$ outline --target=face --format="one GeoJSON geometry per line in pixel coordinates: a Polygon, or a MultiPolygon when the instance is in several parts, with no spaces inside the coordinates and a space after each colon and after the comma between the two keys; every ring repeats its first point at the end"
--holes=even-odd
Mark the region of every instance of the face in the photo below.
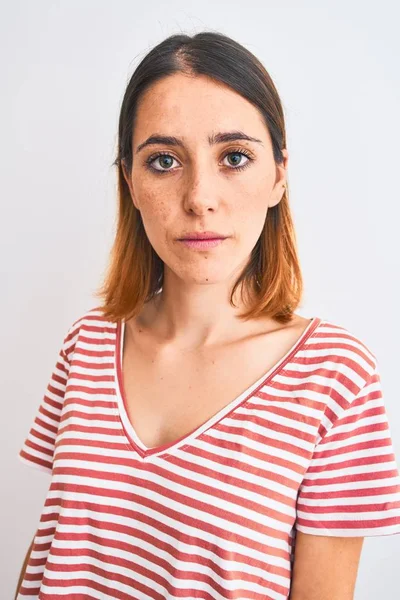
{"type": "Polygon", "coordinates": [[[269,132],[256,108],[232,89],[205,76],[190,77],[182,74],[174,74],[158,82],[146,91],[139,102],[133,140],[133,165],[131,174],[124,171],[134,205],[140,211],[147,236],[154,249],[165,265],[164,278],[175,278],[188,284],[207,284],[229,282],[237,277],[246,265],[262,231],[269,207],[278,203],[283,196],[288,153],[284,150],[285,162],[280,166],[275,165],[269,132]],[[199,232],[212,231],[228,237],[214,248],[190,248],[178,239],[194,231],[199,232]],[[209,143],[209,137],[217,134],[239,130],[257,141],[239,139],[209,143]],[[151,135],[177,137],[181,143],[177,145],[160,141],[140,147],[151,135]]]}

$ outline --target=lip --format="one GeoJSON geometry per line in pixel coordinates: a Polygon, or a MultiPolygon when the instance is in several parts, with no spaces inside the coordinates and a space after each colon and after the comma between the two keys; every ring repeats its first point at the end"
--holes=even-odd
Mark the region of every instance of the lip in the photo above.
{"type": "Polygon", "coordinates": [[[204,239],[185,239],[179,240],[180,242],[189,248],[201,250],[207,250],[215,247],[222,244],[227,238],[215,238],[213,239],[209,238],[204,239]]]}
{"type": "Polygon", "coordinates": [[[227,236],[224,236],[224,235],[217,232],[209,231],[201,232],[197,232],[193,231],[195,232],[190,232],[182,237],[183,238],[179,238],[179,241],[186,240],[198,240],[213,239],[211,240],[220,239],[226,239],[227,236]]]}

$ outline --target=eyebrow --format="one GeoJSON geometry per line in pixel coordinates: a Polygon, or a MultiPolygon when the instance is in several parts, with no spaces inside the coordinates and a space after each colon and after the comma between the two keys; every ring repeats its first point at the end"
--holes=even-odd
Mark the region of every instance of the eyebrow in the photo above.
{"type": "MultiPolygon", "coordinates": [[[[248,135],[242,131],[236,130],[237,131],[223,132],[219,132],[207,137],[210,146],[221,143],[242,140],[259,143],[264,146],[263,141],[248,135]]],[[[155,133],[150,136],[142,143],[138,145],[135,154],[139,153],[144,147],[151,145],[162,144],[170,146],[175,146],[184,147],[183,140],[175,136],[167,136],[155,133]]]]}

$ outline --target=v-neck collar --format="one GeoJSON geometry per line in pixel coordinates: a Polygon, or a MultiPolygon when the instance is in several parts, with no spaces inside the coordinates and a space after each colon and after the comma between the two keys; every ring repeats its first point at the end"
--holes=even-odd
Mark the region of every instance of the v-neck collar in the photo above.
{"type": "Polygon", "coordinates": [[[130,446],[143,460],[170,453],[179,448],[186,445],[234,411],[251,397],[255,395],[257,391],[271,381],[284,367],[303,347],[308,338],[312,335],[322,321],[318,316],[310,319],[310,323],[288,352],[271,368],[243,392],[205,422],[180,438],[172,442],[162,445],[149,448],[144,445],[137,434],[128,416],[126,409],[126,397],[122,378],[123,350],[126,324],[123,320],[116,322],[113,365],[116,397],[119,416],[126,436],[130,446]]]}

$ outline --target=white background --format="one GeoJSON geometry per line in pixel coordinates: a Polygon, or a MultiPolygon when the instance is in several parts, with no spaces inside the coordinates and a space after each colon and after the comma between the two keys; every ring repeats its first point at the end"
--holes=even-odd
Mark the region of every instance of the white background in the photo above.
{"type": "MultiPolygon", "coordinates": [[[[74,320],[99,303],[92,295],[101,282],[114,232],[116,208],[116,170],[111,164],[115,157],[119,110],[125,88],[136,65],[153,46],[175,32],[194,34],[204,29],[220,30],[248,48],[262,61],[276,84],[284,106],[288,138],[290,195],[305,283],[304,301],[297,313],[329,319],[360,337],[377,356],[396,456],[400,458],[399,358],[400,322],[398,317],[400,246],[399,240],[400,80],[399,4],[395,0],[374,2],[350,0],[312,1],[211,1],[44,0],[0,2],[1,144],[0,206],[1,272],[1,362],[2,442],[1,547],[2,584],[1,600],[12,599],[24,556],[36,530],[50,476],[20,463],[16,457],[43,396],[64,335],[74,320]]],[[[356,587],[355,600],[375,600],[379,597],[394,598],[398,589],[400,535],[365,538],[356,587]]]]}

